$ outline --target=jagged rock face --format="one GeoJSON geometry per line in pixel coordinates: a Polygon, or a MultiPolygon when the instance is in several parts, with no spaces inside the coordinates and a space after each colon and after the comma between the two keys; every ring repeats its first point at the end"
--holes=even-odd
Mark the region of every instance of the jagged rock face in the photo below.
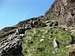
{"type": "Polygon", "coordinates": [[[22,56],[22,50],[21,43],[22,37],[19,35],[13,34],[11,35],[10,35],[6,37],[4,38],[6,39],[1,40],[0,43],[0,56],[22,56]]]}
{"type": "MultiPolygon", "coordinates": [[[[52,16],[54,17],[54,19],[57,19],[59,22],[60,25],[63,25],[66,24],[67,26],[74,26],[75,25],[75,0],[55,0],[54,4],[52,5],[52,8],[49,9],[49,11],[46,13],[49,18],[52,16]],[[50,17],[48,15],[50,14],[50,17]],[[51,15],[51,14],[53,14],[53,15],[51,15]],[[52,13],[50,14],[50,13],[52,13]]],[[[52,20],[53,18],[51,18],[52,20]]]]}

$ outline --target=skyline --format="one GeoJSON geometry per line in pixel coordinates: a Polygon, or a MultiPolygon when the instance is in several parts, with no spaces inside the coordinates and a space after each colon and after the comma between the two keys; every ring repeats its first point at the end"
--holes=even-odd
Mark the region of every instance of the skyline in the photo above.
{"type": "Polygon", "coordinates": [[[40,16],[41,15],[45,15],[43,14],[47,11],[54,1],[55,0],[42,0],[44,1],[40,0],[0,0],[0,29],[7,26],[11,26],[16,24],[21,21],[34,17],[40,16]]]}

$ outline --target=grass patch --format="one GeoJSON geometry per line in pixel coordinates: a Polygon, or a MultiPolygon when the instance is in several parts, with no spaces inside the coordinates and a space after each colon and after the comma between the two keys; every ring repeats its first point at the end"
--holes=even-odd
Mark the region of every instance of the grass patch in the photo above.
{"type": "Polygon", "coordinates": [[[49,28],[45,27],[47,28],[38,28],[34,29],[36,28],[29,30],[27,30],[26,33],[26,37],[23,38],[22,49],[23,47],[23,52],[24,56],[68,56],[68,49],[64,46],[68,45],[71,40],[71,36],[70,33],[67,32],[62,30],[63,29],[55,28],[49,28]],[[60,47],[58,48],[57,52],[53,51],[55,50],[53,47],[52,42],[55,37],[59,42],[60,43],[60,47]]]}

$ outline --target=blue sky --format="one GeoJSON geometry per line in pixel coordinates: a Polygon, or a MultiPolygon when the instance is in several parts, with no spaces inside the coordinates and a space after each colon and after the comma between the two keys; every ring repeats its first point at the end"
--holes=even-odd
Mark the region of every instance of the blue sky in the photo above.
{"type": "Polygon", "coordinates": [[[42,15],[46,12],[53,2],[55,0],[0,0],[0,29],[4,27],[14,25],[18,23],[18,22],[29,18],[38,16],[42,15]]]}

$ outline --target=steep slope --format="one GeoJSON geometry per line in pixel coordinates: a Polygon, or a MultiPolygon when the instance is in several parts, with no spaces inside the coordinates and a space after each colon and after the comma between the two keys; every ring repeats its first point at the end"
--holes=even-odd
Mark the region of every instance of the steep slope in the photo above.
{"type": "Polygon", "coordinates": [[[72,37],[75,43],[75,36],[71,35],[74,34],[75,34],[75,0],[55,0],[54,4],[52,6],[46,13],[44,16],[42,16],[31,18],[27,20],[19,22],[18,24],[13,27],[7,27],[1,30],[0,33],[0,56],[23,56],[21,55],[28,56],[56,56],[54,55],[59,56],[73,56],[75,53],[75,48],[72,47],[75,47],[75,45],[72,46],[70,43],[72,41],[72,37]],[[15,32],[16,34],[16,29],[22,29],[23,27],[25,32],[24,36],[20,36],[20,34],[16,35],[15,32]],[[53,48],[53,44],[52,43],[54,38],[56,38],[59,43],[59,47],[57,49],[53,48]]]}
{"type": "Polygon", "coordinates": [[[46,16],[50,19],[53,19],[58,20],[60,26],[61,25],[74,26],[75,24],[75,0],[55,0],[54,5],[53,3],[52,8],[48,9],[50,10],[46,12],[46,16]]]}

